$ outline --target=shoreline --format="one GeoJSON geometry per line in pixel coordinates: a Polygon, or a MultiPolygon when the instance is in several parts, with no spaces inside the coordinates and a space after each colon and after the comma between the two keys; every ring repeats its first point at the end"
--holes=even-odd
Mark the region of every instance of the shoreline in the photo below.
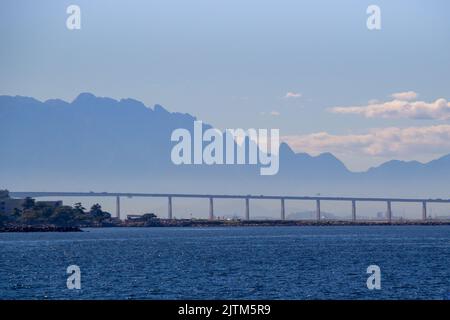
{"type": "Polygon", "coordinates": [[[90,226],[64,226],[44,225],[6,226],[0,227],[0,233],[29,232],[83,232],[82,229],[91,228],[164,228],[185,227],[198,228],[221,227],[290,227],[294,226],[298,227],[311,226],[321,227],[328,226],[435,226],[450,225],[450,221],[439,221],[403,220],[389,222],[385,221],[350,221],[328,220],[317,221],[297,220],[252,220],[248,221],[234,220],[217,220],[213,221],[207,220],[193,220],[183,219],[177,220],[160,219],[144,223],[140,222],[125,222],[118,224],[114,224],[90,226]]]}
{"type": "Polygon", "coordinates": [[[214,221],[206,220],[174,220],[162,219],[157,222],[145,224],[125,224],[119,227],[247,227],[251,226],[260,227],[271,227],[296,226],[300,227],[305,226],[382,226],[396,226],[425,225],[429,226],[438,225],[450,225],[450,220],[434,221],[408,220],[402,220],[389,222],[387,221],[361,221],[331,220],[314,221],[302,220],[252,220],[248,221],[242,220],[218,220],[214,221]]]}
{"type": "Polygon", "coordinates": [[[42,226],[8,226],[0,227],[0,233],[16,233],[20,232],[24,233],[37,232],[83,232],[83,230],[79,227],[61,227],[49,225],[44,225],[42,226]]]}

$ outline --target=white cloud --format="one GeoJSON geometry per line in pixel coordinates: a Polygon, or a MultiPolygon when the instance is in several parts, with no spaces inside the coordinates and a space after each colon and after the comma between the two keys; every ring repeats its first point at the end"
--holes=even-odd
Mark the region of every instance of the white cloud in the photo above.
{"type": "Polygon", "coordinates": [[[303,95],[301,93],[291,92],[287,92],[285,96],[285,98],[289,99],[290,98],[299,98],[303,95]]]}
{"type": "Polygon", "coordinates": [[[286,142],[295,150],[299,152],[306,152],[312,154],[316,154],[327,152],[343,155],[371,156],[380,157],[409,158],[419,157],[419,155],[430,154],[442,155],[450,152],[450,125],[434,125],[436,126],[400,128],[393,127],[377,129],[373,129],[364,134],[333,135],[326,132],[322,132],[304,135],[290,136],[285,136],[281,139],[286,142]]]}
{"type": "Polygon", "coordinates": [[[355,114],[362,115],[368,118],[373,118],[377,117],[386,118],[399,118],[422,119],[450,120],[450,104],[446,99],[440,98],[433,102],[415,101],[407,101],[418,95],[413,92],[405,92],[392,95],[397,97],[396,99],[386,102],[372,102],[365,106],[335,107],[331,109],[332,112],[342,114],[355,114]]]}
{"type": "Polygon", "coordinates": [[[273,110],[275,111],[266,112],[262,111],[264,112],[260,112],[260,115],[265,116],[265,115],[274,116],[279,116],[280,114],[280,112],[273,110]]]}
{"type": "Polygon", "coordinates": [[[408,101],[415,100],[418,96],[418,94],[416,92],[412,91],[408,91],[406,92],[395,93],[390,96],[398,100],[408,101]]]}

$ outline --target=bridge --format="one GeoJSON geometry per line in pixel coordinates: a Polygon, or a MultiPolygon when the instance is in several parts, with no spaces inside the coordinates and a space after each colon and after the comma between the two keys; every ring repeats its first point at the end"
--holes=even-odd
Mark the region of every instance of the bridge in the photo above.
{"type": "Polygon", "coordinates": [[[450,203],[450,199],[444,199],[402,198],[382,198],[360,197],[341,197],[319,196],[292,196],[270,195],[235,195],[213,194],[182,194],[160,193],[122,193],[100,192],[9,192],[12,197],[22,198],[29,197],[35,198],[40,197],[111,197],[116,198],[116,217],[120,219],[120,197],[129,197],[167,198],[168,202],[168,219],[173,219],[172,210],[172,200],[175,198],[199,198],[209,200],[209,219],[214,220],[214,199],[241,199],[245,201],[245,220],[250,220],[250,200],[280,200],[280,219],[285,221],[285,202],[288,200],[294,200],[315,201],[316,205],[316,220],[321,221],[321,202],[326,201],[342,201],[351,203],[352,221],[357,221],[357,202],[382,202],[386,203],[387,221],[392,222],[392,203],[417,203],[422,205],[422,220],[427,221],[427,203],[450,203]]]}

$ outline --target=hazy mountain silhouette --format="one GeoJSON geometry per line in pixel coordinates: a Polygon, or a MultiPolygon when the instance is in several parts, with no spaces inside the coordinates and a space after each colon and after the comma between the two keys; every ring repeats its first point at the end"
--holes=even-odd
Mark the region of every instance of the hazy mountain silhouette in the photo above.
{"type": "Polygon", "coordinates": [[[314,157],[304,153],[295,153],[286,143],[280,145],[280,170],[276,176],[259,176],[259,165],[176,166],[170,160],[172,146],[176,143],[169,141],[173,129],[185,128],[193,132],[194,115],[170,112],[159,105],[149,108],[139,101],[131,99],[118,100],[97,97],[89,93],[83,93],[70,103],[55,98],[42,102],[32,98],[17,96],[0,96],[0,130],[2,141],[0,155],[0,187],[6,187],[12,190],[71,190],[90,191],[198,192],[296,194],[365,195],[430,196],[445,197],[450,183],[450,154],[425,164],[417,162],[390,161],[362,173],[352,173],[333,154],[325,153],[314,157]]]}

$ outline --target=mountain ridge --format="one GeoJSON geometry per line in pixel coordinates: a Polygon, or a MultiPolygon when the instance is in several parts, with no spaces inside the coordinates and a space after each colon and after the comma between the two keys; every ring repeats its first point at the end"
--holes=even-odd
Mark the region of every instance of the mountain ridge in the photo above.
{"type": "MultiPolygon", "coordinates": [[[[109,97],[98,97],[91,93],[83,92],[70,102],[59,99],[49,99],[43,102],[31,97],[1,95],[0,100],[0,132],[3,138],[3,151],[0,160],[0,167],[8,169],[0,171],[0,177],[6,187],[18,189],[43,188],[38,184],[68,189],[88,184],[92,187],[111,189],[114,185],[133,190],[133,186],[139,189],[178,190],[191,189],[195,191],[210,190],[237,192],[258,191],[276,193],[324,193],[337,195],[364,194],[402,195],[402,189],[408,194],[414,195],[430,193],[441,195],[449,187],[450,171],[450,154],[428,162],[391,160],[362,172],[351,172],[343,162],[329,152],[314,156],[301,152],[294,152],[288,144],[280,143],[280,170],[276,176],[259,176],[259,166],[249,165],[219,166],[175,166],[170,159],[171,148],[175,144],[169,140],[173,129],[185,128],[192,132],[196,117],[188,113],[170,112],[158,103],[151,108],[139,101],[131,98],[117,100],[109,97]],[[411,184],[417,185],[414,191],[411,184]],[[233,181],[242,181],[238,185],[233,181]]],[[[212,127],[205,123],[204,128],[212,127]]]]}

